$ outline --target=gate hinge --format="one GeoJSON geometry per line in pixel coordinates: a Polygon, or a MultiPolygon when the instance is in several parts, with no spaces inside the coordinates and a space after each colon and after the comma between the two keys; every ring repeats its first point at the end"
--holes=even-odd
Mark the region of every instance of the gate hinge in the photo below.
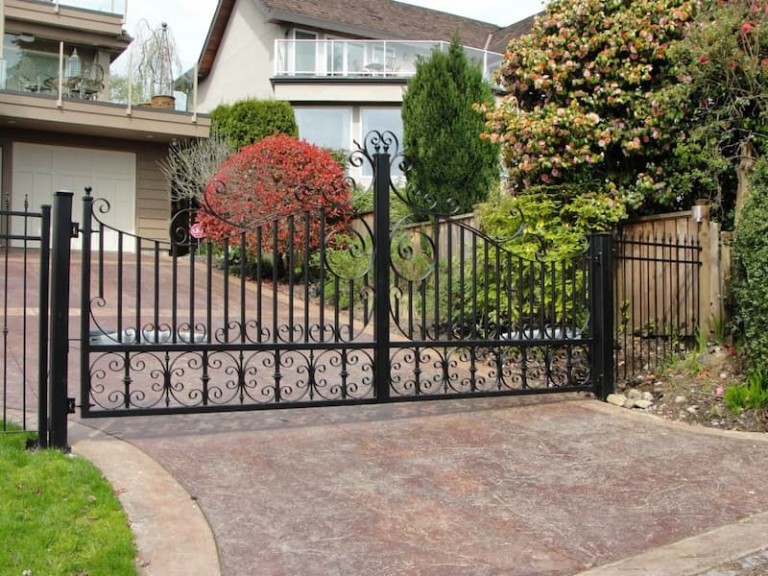
{"type": "Polygon", "coordinates": [[[71,224],[70,237],[74,239],[78,237],[80,232],[80,230],[79,223],[75,222],[72,222],[71,224]]]}
{"type": "Polygon", "coordinates": [[[68,396],[67,401],[67,414],[75,414],[76,412],[76,399],[68,396]]]}

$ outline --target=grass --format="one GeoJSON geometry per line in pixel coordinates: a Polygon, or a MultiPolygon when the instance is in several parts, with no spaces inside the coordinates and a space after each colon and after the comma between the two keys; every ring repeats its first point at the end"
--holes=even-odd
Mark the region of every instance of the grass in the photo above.
{"type": "Polygon", "coordinates": [[[0,543],[0,576],[134,576],[136,551],[127,519],[112,488],[97,469],[86,460],[52,450],[25,450],[30,433],[0,434],[0,543]]]}

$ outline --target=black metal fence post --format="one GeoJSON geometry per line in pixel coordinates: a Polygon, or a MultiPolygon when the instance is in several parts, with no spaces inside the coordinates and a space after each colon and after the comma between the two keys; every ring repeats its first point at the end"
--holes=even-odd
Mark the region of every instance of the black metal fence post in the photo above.
{"type": "Polygon", "coordinates": [[[54,448],[67,450],[68,446],[67,431],[68,399],[68,373],[70,266],[70,242],[72,235],[72,209],[73,193],[68,191],[57,191],[54,196],[53,215],[52,248],[50,327],[50,363],[49,380],[50,390],[49,394],[50,406],[50,436],[49,445],[54,448]]]}
{"type": "Polygon", "coordinates": [[[89,369],[90,349],[90,320],[89,307],[91,296],[91,265],[92,243],[92,214],[93,204],[92,189],[87,186],[83,200],[83,212],[81,224],[81,289],[80,316],[80,340],[81,344],[80,361],[80,387],[81,417],[88,417],[90,410],[90,374],[89,369]]]}
{"type": "Polygon", "coordinates": [[[386,148],[383,153],[377,151],[374,155],[374,290],[375,304],[374,308],[375,366],[374,383],[377,400],[383,402],[390,399],[390,358],[389,353],[390,333],[390,303],[389,299],[390,281],[390,253],[391,249],[389,213],[390,205],[389,191],[390,175],[390,156],[386,148]]]}
{"type": "Polygon", "coordinates": [[[590,293],[590,331],[593,342],[591,358],[591,373],[594,384],[594,394],[603,401],[614,392],[614,302],[613,237],[611,233],[599,233],[591,236],[589,245],[590,293]]]}
{"type": "Polygon", "coordinates": [[[48,365],[49,337],[48,329],[50,320],[49,315],[50,298],[49,289],[50,285],[51,215],[51,205],[44,205],[41,210],[42,216],[41,224],[39,297],[38,375],[39,381],[38,396],[38,440],[40,448],[47,448],[49,441],[48,387],[49,383],[48,365]]]}

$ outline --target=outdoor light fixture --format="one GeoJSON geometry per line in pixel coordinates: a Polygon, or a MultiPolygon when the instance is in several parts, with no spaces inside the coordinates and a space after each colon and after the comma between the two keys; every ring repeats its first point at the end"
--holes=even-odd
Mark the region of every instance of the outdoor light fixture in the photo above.
{"type": "Polygon", "coordinates": [[[708,215],[709,211],[709,206],[705,203],[697,203],[692,206],[691,211],[691,218],[697,223],[702,223],[708,215]]]}

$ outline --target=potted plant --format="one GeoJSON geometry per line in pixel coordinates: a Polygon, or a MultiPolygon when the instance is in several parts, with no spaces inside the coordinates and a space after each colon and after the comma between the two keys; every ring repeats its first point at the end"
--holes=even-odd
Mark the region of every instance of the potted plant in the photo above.
{"type": "Polygon", "coordinates": [[[162,22],[159,27],[151,28],[145,19],[140,22],[140,29],[137,35],[138,61],[135,68],[142,89],[143,95],[149,98],[152,107],[165,108],[174,108],[175,100],[173,95],[174,77],[180,70],[181,66],[174,38],[167,23],[162,22]]]}

